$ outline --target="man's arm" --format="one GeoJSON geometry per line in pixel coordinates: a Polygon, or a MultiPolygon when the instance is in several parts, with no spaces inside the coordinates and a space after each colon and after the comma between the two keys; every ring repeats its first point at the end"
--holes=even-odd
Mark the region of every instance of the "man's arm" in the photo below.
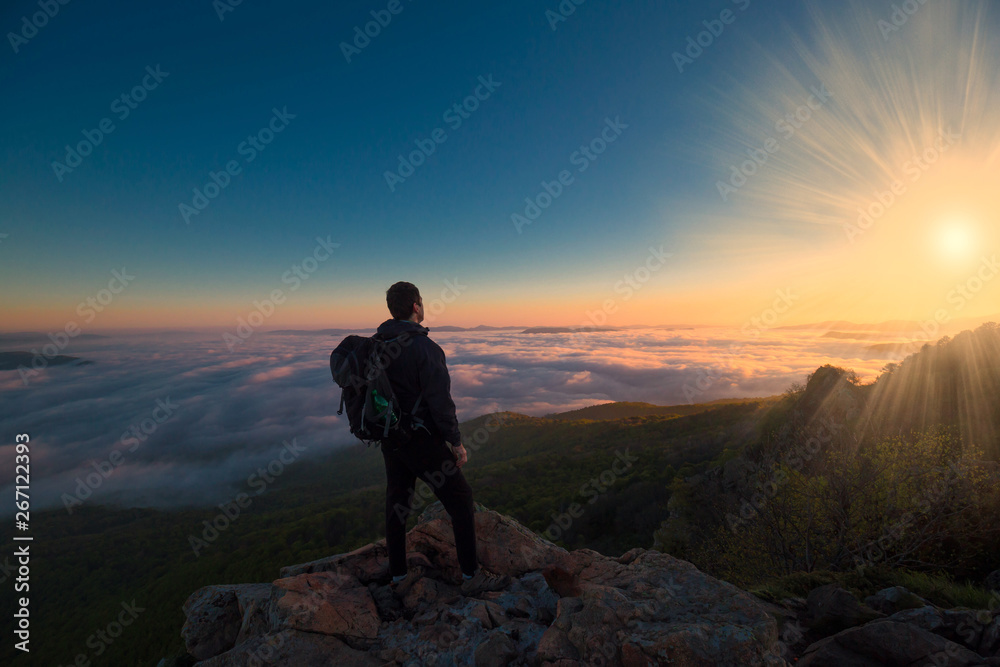
{"type": "Polygon", "coordinates": [[[431,420],[446,440],[454,446],[461,445],[461,435],[459,431],[455,405],[450,393],[450,376],[447,368],[445,354],[438,344],[428,339],[429,345],[425,345],[425,354],[419,356],[420,362],[419,372],[424,401],[427,405],[431,420]]]}

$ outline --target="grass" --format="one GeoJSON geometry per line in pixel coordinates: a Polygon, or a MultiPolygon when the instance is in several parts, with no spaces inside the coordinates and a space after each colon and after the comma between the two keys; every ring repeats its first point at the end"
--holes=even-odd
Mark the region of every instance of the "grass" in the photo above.
{"type": "Polygon", "coordinates": [[[864,573],[819,571],[794,573],[750,587],[749,592],[764,600],[776,603],[785,598],[796,597],[806,597],[810,591],[824,585],[835,583],[852,592],[862,600],[881,589],[900,585],[938,607],[947,608],[963,607],[973,609],[995,609],[1000,607],[1000,595],[968,582],[959,583],[946,573],[929,573],[906,570],[871,570],[864,573]]]}

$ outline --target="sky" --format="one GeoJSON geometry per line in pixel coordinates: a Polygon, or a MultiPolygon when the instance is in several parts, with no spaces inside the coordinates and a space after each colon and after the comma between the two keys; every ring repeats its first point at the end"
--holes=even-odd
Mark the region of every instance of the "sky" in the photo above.
{"type": "Polygon", "coordinates": [[[914,3],[873,2],[794,2],[771,0],[625,2],[288,2],[280,4],[195,0],[153,5],[112,1],[69,2],[49,18],[35,1],[15,0],[0,8],[0,85],[5,95],[0,157],[0,331],[58,332],[70,325],[91,333],[128,329],[230,329],[253,316],[263,329],[373,326],[387,317],[383,292],[399,279],[420,287],[433,325],[741,325],[791,292],[798,303],[787,324],[840,319],[862,322],[991,316],[998,312],[997,133],[997,17],[984,2],[914,3]]]}

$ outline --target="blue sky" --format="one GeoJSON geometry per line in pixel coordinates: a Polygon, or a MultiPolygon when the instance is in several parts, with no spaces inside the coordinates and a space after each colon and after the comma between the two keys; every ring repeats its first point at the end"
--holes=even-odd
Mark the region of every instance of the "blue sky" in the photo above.
{"type": "MultiPolygon", "coordinates": [[[[574,325],[582,306],[600,300],[622,274],[641,264],[650,247],[665,246],[675,257],[669,270],[654,275],[649,293],[678,295],[711,284],[704,257],[688,240],[723,206],[715,183],[727,173],[716,149],[743,140],[739,108],[720,107],[754,62],[753,81],[767,85],[796,50],[792,34],[808,39],[809,29],[800,3],[764,1],[584,3],[554,29],[547,11],[558,11],[559,2],[458,3],[400,0],[401,11],[348,64],[340,45],[390,3],[244,2],[221,15],[210,0],[155,5],[120,2],[69,2],[14,53],[9,34],[0,53],[0,81],[7,98],[0,154],[0,278],[7,289],[2,302],[19,321],[2,323],[5,330],[60,326],[81,299],[103,287],[111,270],[125,265],[139,276],[101,325],[225,325],[281,283],[282,272],[312,252],[317,235],[342,245],[273,324],[355,325],[382,315],[384,289],[395,280],[410,280],[430,294],[454,276],[470,285],[469,304],[451,312],[454,323],[548,323],[540,312],[574,325]],[[608,117],[629,126],[530,226],[517,233],[510,218],[570,165],[573,152],[600,135],[608,117]],[[383,175],[439,127],[448,137],[404,183],[391,192],[383,175]],[[178,208],[235,158],[242,170],[200,214],[186,222],[178,208]],[[106,117],[116,126],[78,167],[58,178],[51,166],[106,117]],[[726,9],[735,20],[680,74],[672,56],[726,9]],[[481,76],[501,84],[456,130],[447,126],[442,113],[473,93],[481,76]],[[275,108],[295,116],[249,164],[238,151],[241,142],[267,125],[275,108]],[[168,75],[121,121],[111,103],[158,66],[168,75]],[[521,318],[509,310],[529,303],[521,318]]],[[[0,10],[4,34],[22,31],[22,18],[40,11],[37,2],[16,1],[0,10]]],[[[815,241],[815,230],[790,227],[777,233],[782,240],[805,244],[815,241]]],[[[683,313],[662,317],[643,304],[651,319],[686,321],[683,313]]],[[[724,258],[714,270],[715,280],[735,267],[724,258]]]]}

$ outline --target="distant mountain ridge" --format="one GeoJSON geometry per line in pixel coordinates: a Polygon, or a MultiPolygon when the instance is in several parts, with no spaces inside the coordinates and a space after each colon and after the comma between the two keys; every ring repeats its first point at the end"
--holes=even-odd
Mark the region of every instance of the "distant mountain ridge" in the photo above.
{"type": "MultiPolygon", "coordinates": [[[[32,365],[37,355],[31,352],[21,351],[10,351],[6,352],[0,352],[0,371],[14,371],[21,367],[32,369],[32,365]]],[[[46,367],[51,366],[71,365],[78,366],[93,364],[95,362],[88,360],[84,360],[78,357],[63,355],[59,355],[52,357],[44,357],[46,367]]]]}
{"type": "Polygon", "coordinates": [[[546,415],[545,419],[568,420],[587,420],[600,421],[652,416],[686,416],[702,412],[722,405],[739,404],[771,400],[778,397],[761,397],[759,398],[733,399],[720,399],[715,401],[693,404],[666,406],[661,406],[643,402],[613,402],[594,405],[579,409],[546,415]]]}

